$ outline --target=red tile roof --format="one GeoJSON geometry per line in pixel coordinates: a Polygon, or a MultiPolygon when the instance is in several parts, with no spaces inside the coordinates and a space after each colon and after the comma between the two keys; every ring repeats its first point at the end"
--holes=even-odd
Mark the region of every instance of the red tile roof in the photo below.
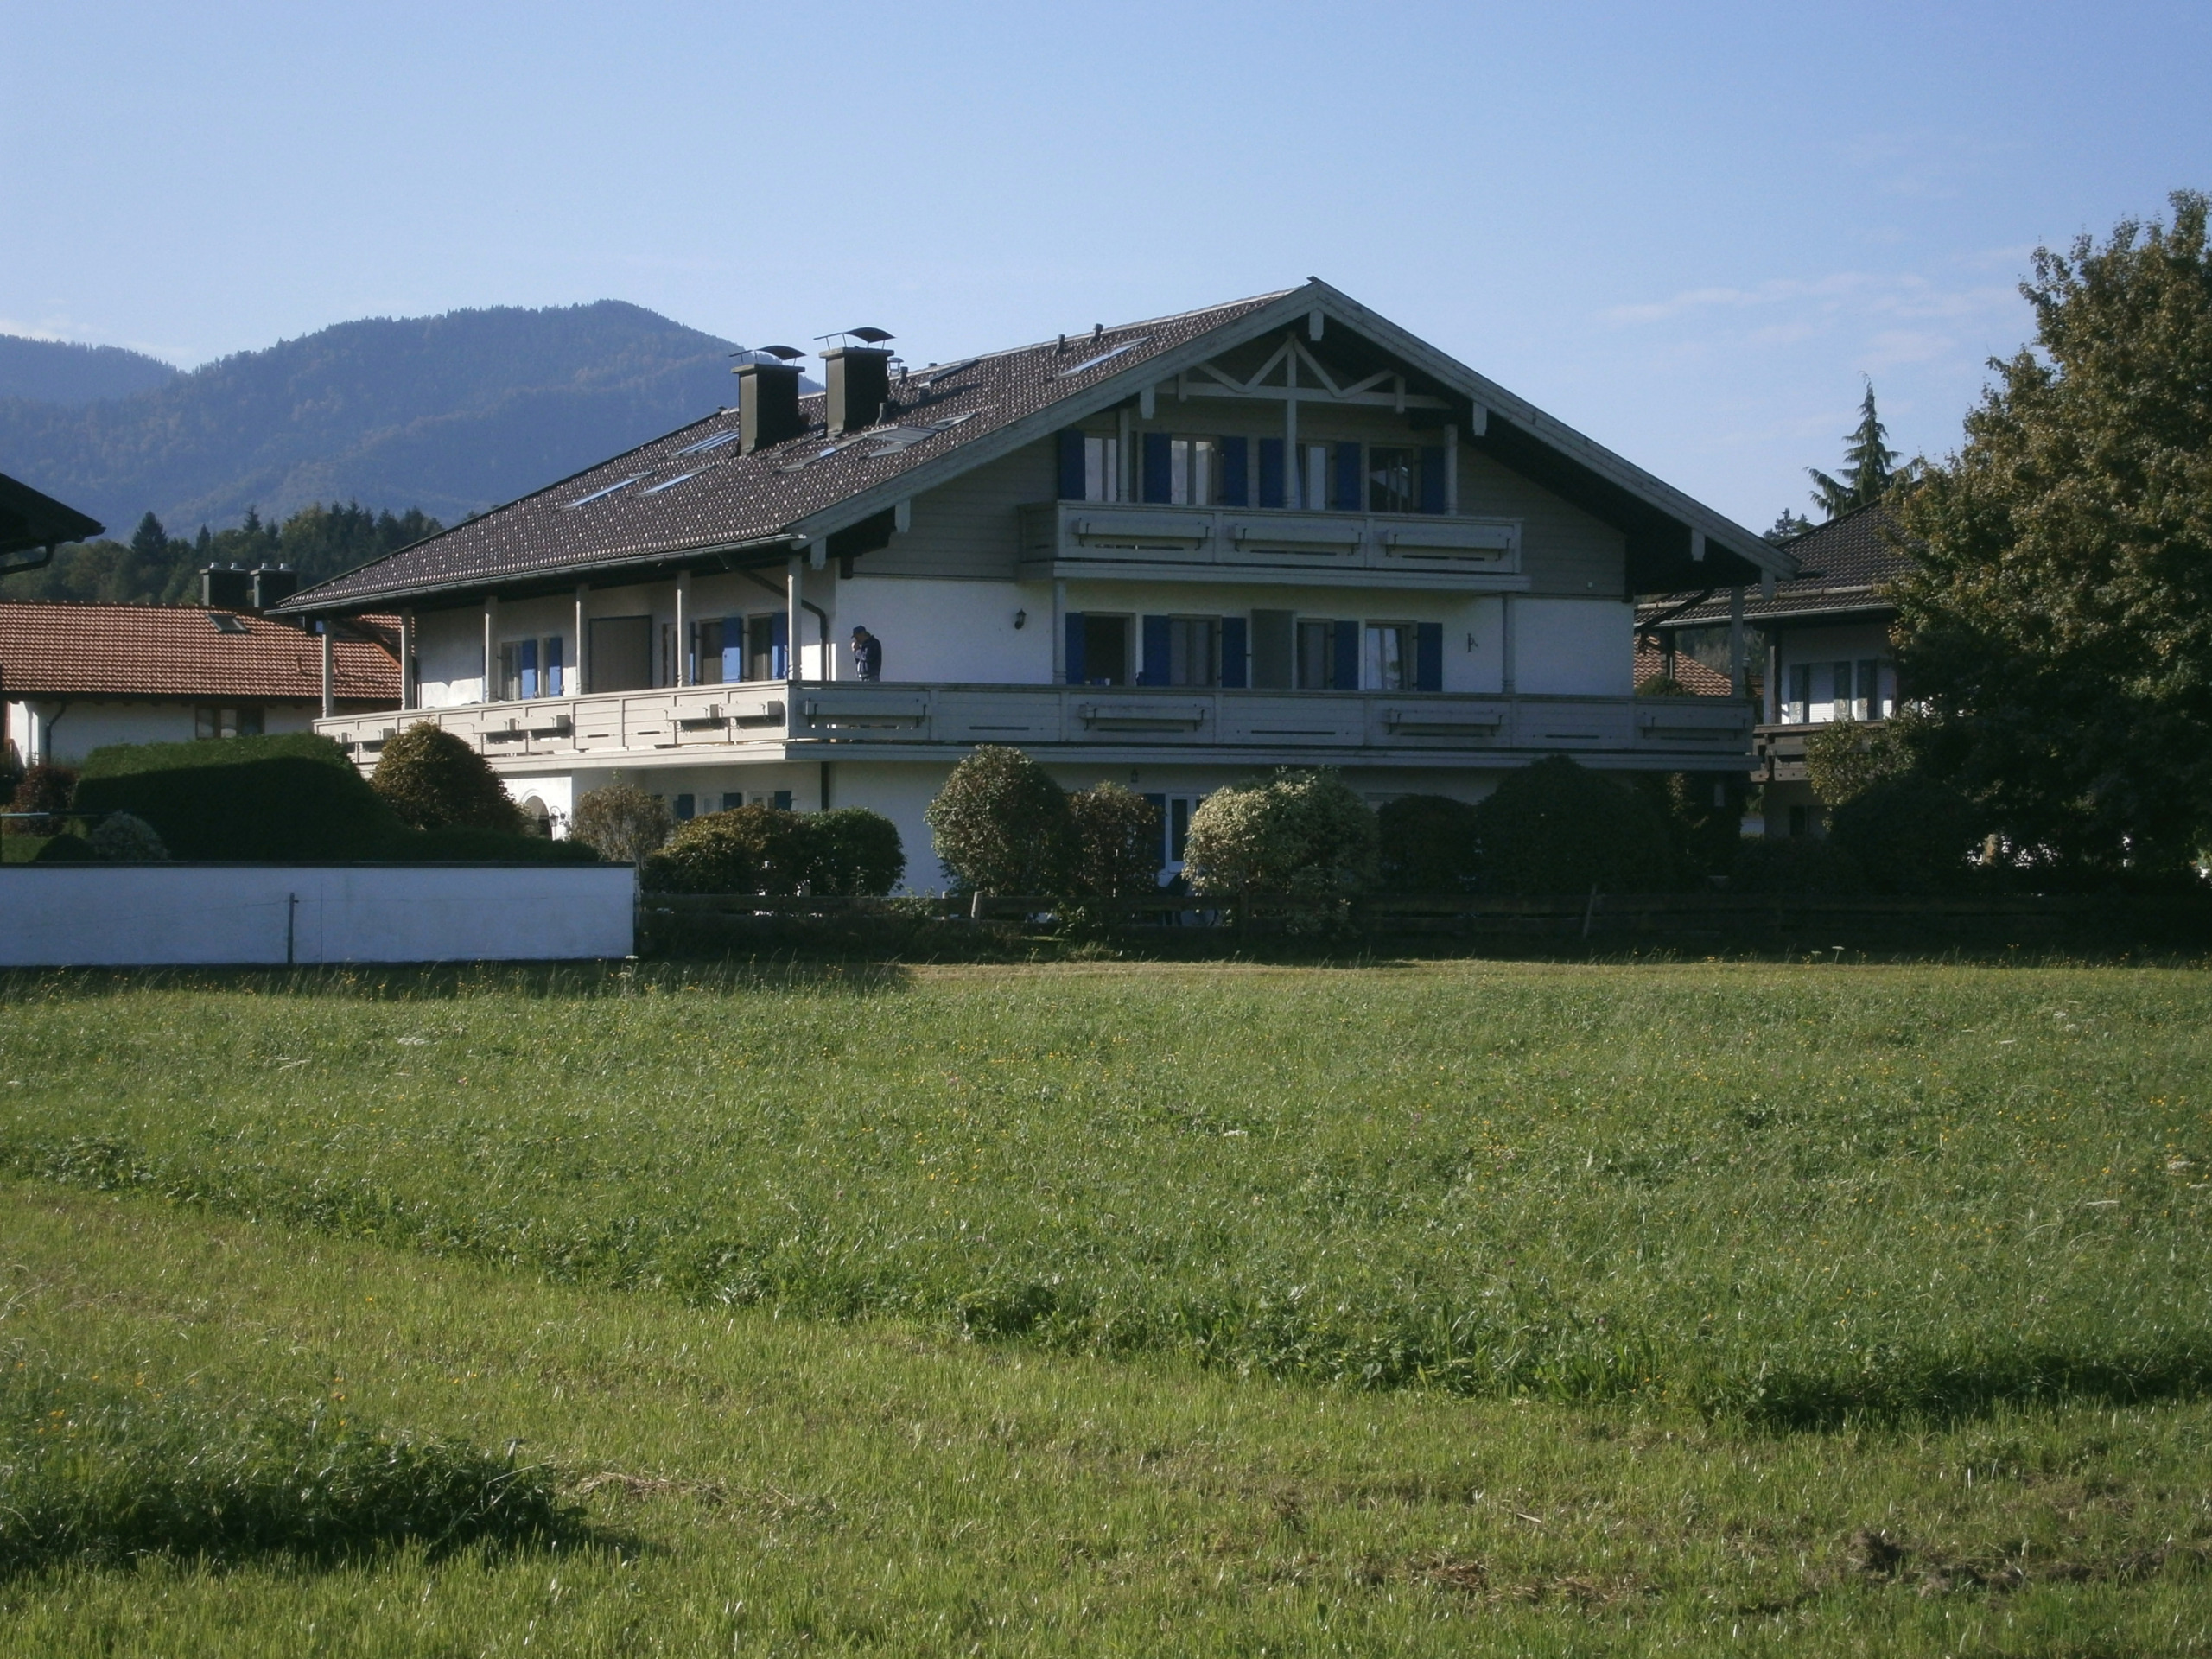
{"type": "MultiPolygon", "coordinates": [[[[1685,694],[1707,696],[1726,696],[1732,695],[1729,678],[1684,652],[1676,653],[1673,677],[1685,694]]],[[[1632,683],[1639,687],[1666,673],[1665,654],[1659,646],[1639,640],[1636,650],[1632,683]]]]}
{"type": "MultiPolygon", "coordinates": [[[[321,640],[297,627],[251,613],[213,611],[195,607],[0,601],[0,696],[226,698],[319,702],[321,693],[321,640]]],[[[335,694],[342,702],[397,702],[400,693],[395,628],[384,619],[364,618],[361,624],[378,639],[337,638],[334,652],[335,694]]]]}

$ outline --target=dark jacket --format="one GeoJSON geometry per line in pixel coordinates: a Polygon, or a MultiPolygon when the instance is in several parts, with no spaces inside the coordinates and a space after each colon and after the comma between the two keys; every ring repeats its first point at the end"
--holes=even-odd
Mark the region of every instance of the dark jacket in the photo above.
{"type": "Polygon", "coordinates": [[[862,681],[874,681],[880,679],[882,662],[882,647],[880,640],[871,635],[853,643],[852,651],[858,678],[862,681]]]}

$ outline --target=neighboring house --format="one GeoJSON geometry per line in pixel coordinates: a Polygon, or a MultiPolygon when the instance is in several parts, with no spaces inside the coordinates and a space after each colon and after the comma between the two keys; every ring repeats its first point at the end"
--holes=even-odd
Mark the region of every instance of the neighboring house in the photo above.
{"type": "MultiPolygon", "coordinates": [[[[1764,832],[1771,836],[1821,834],[1821,814],[1805,773],[1805,741],[1819,727],[1837,720],[1881,721],[1894,714],[1898,694],[1889,633],[1897,612],[1882,590],[1907,564],[1887,533],[1891,522],[1878,504],[1845,515],[1791,540],[1786,548],[1799,562],[1798,574],[1744,601],[1744,624],[1764,636],[1761,721],[1755,732],[1755,782],[1764,786],[1764,832]]],[[[1662,601],[1646,606],[1639,615],[1639,633],[1656,641],[1662,665],[1669,655],[1678,664],[1696,660],[1682,645],[1682,634],[1715,635],[1728,624],[1728,602],[1709,595],[1696,602],[1662,601]]]]}
{"type": "MultiPolygon", "coordinates": [[[[299,626],[244,609],[0,601],[0,752],[11,750],[19,764],[75,763],[102,745],[308,730],[323,709],[322,639],[299,626]]],[[[399,689],[396,633],[373,618],[340,625],[331,639],[333,713],[395,708],[399,689]]]]}
{"type": "Polygon", "coordinates": [[[1671,682],[1681,695],[1710,697],[1727,697],[1734,695],[1734,687],[1727,676],[1689,654],[1672,653],[1639,635],[1636,646],[1632,679],[1640,694],[1653,695],[1645,689],[1671,682]]]}
{"type": "Polygon", "coordinates": [[[1743,772],[1750,764],[1751,711],[1700,697],[1636,697],[1635,595],[1792,575],[1791,556],[1614,454],[1320,282],[1287,292],[927,367],[899,365],[872,329],[825,350],[827,391],[804,396],[793,363],[741,365],[739,406],[293,597],[278,612],[319,619],[398,611],[410,669],[403,714],[321,721],[367,766],[404,721],[430,719],[479,746],[529,810],[562,818],[580,793],[619,775],[669,798],[678,817],[744,802],[871,806],[898,823],[916,887],[935,885],[923,810],[958,758],[983,742],[1020,746],[1071,787],[1116,780],[1161,804],[1163,868],[1173,868],[1191,805],[1223,784],[1276,766],[1335,766],[1373,800],[1419,791],[1478,798],[1508,770],[1557,752],[1602,768],[1743,772]],[[882,678],[860,682],[847,642],[858,624],[883,643],[882,678]]]}

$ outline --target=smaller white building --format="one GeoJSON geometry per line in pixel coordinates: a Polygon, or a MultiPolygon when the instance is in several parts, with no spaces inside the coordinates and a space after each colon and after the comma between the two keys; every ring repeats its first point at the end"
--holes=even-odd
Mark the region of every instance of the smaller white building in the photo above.
{"type": "Polygon", "coordinates": [[[335,623],[327,636],[297,622],[276,620],[251,611],[141,605],[0,602],[0,751],[24,767],[44,762],[72,766],[104,746],[309,730],[317,716],[397,708],[400,690],[396,631],[372,616],[335,623]],[[331,702],[323,702],[326,639],[331,659],[331,702]]]}

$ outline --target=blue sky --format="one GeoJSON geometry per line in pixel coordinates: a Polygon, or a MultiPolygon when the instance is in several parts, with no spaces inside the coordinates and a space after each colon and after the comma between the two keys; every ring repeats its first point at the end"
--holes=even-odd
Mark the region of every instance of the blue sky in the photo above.
{"type": "Polygon", "coordinates": [[[2032,248],[2161,213],[2173,188],[2212,188],[2212,8],[2174,4],[1694,5],[985,5],[508,4],[144,4],[1,0],[0,330],[137,346],[187,365],[355,316],[621,297],[744,342],[795,341],[865,321],[893,329],[912,360],[938,359],[1324,277],[1638,462],[1755,528],[1805,501],[1804,466],[1834,467],[1867,374],[1903,449],[1948,448],[1992,355],[2016,348],[2030,326],[2015,288],[2032,248]]]}

